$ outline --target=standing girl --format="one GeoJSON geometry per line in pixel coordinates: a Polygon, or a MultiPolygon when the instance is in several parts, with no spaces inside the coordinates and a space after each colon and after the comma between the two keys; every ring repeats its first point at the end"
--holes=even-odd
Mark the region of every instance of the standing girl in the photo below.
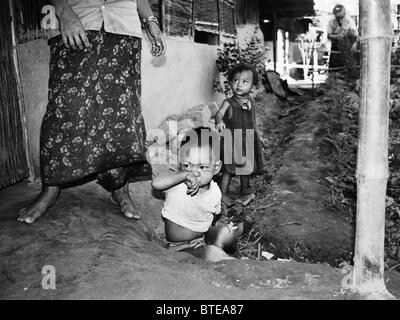
{"type": "Polygon", "coordinates": [[[241,195],[249,195],[255,191],[250,186],[250,175],[256,171],[262,170],[263,165],[263,161],[261,148],[256,130],[255,111],[255,102],[250,96],[257,86],[258,80],[258,73],[251,67],[245,64],[241,64],[236,66],[229,72],[228,77],[233,96],[223,101],[221,107],[215,116],[216,124],[216,128],[221,132],[229,131],[230,135],[224,134],[224,168],[220,187],[222,192],[222,202],[228,207],[232,204],[232,200],[228,194],[228,188],[232,175],[236,175],[240,176],[241,186],[241,195]],[[238,135],[233,133],[239,129],[241,139],[238,139],[238,135]],[[233,139],[227,139],[228,136],[233,139]]]}

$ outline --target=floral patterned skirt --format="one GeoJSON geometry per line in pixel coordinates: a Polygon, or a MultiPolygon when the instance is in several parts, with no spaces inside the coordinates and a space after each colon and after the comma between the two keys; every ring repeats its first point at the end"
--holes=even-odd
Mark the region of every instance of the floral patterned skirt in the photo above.
{"type": "Polygon", "coordinates": [[[40,157],[42,181],[46,185],[57,185],[74,182],[86,177],[98,174],[105,181],[118,179],[120,184],[126,182],[127,166],[135,165],[134,170],[129,170],[136,175],[149,175],[149,165],[145,162],[146,142],[146,132],[140,104],[141,84],[140,70],[141,40],[135,37],[108,33],[103,30],[99,31],[87,31],[87,36],[93,47],[82,50],[67,49],[64,45],[60,35],[49,40],[51,52],[48,104],[42,123],[40,142],[40,157]]]}

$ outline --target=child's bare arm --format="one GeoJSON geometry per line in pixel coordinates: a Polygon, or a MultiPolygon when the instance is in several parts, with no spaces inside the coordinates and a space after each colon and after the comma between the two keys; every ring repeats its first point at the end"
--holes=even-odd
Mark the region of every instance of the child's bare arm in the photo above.
{"type": "Polygon", "coordinates": [[[222,104],[220,108],[217,112],[215,116],[215,120],[216,128],[221,131],[222,131],[225,129],[225,125],[222,119],[229,108],[230,106],[229,102],[228,102],[225,100],[222,104]]]}
{"type": "Polygon", "coordinates": [[[189,171],[182,170],[177,172],[161,174],[153,178],[152,183],[152,187],[156,190],[160,191],[164,191],[181,183],[184,182],[188,185],[189,194],[193,195],[197,193],[198,189],[198,182],[196,177],[193,173],[189,171]]]}

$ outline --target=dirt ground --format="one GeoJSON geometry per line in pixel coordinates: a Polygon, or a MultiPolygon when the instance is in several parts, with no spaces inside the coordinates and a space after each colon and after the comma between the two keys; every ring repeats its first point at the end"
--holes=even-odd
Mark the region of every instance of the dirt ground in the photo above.
{"type": "MultiPolygon", "coordinates": [[[[162,201],[153,197],[149,182],[140,182],[131,185],[131,194],[138,202],[144,218],[139,222],[127,220],[119,214],[119,210],[108,201],[108,195],[95,182],[62,191],[60,202],[32,226],[19,223],[16,219],[18,208],[27,203],[40,191],[39,183],[21,183],[0,191],[0,299],[277,299],[348,299],[354,297],[341,293],[341,282],[343,275],[340,270],[321,264],[303,264],[291,262],[243,260],[210,263],[194,257],[187,253],[177,253],[164,248],[153,236],[153,230],[160,221],[160,212],[162,201]],[[42,277],[41,271],[44,265],[53,265],[56,271],[56,290],[44,290],[41,285],[42,277]]],[[[400,295],[400,276],[396,273],[387,272],[387,287],[395,294],[400,295]]]]}
{"type": "MultiPolygon", "coordinates": [[[[122,216],[118,208],[109,201],[109,194],[94,182],[62,190],[59,202],[32,226],[17,222],[17,212],[40,192],[40,183],[20,183],[0,191],[0,299],[243,299],[359,299],[356,295],[341,290],[341,283],[345,275],[337,266],[342,263],[351,263],[353,243],[353,225],[346,214],[334,210],[326,203],[332,198],[330,185],[324,180],[331,164],[319,156],[321,138],[317,135],[320,125],[319,118],[324,97],[313,99],[309,96],[293,97],[284,103],[273,95],[263,92],[258,99],[257,110],[259,127],[265,149],[268,173],[257,176],[252,183],[257,190],[256,197],[248,206],[237,205],[226,214],[232,218],[251,217],[255,223],[250,234],[241,241],[240,259],[214,263],[203,261],[189,254],[166,249],[157,234],[162,227],[161,216],[162,198],[153,194],[149,181],[131,183],[130,191],[143,217],[138,221],[129,220],[122,216]],[[56,290],[42,289],[42,268],[47,265],[54,266],[56,273],[56,290]],[[292,259],[297,262],[257,259],[257,244],[261,250],[273,253],[276,258],[292,259]]],[[[400,273],[388,271],[385,275],[387,287],[392,294],[400,297],[400,273]]],[[[235,196],[238,186],[237,181],[233,181],[231,191],[235,196]]]]}

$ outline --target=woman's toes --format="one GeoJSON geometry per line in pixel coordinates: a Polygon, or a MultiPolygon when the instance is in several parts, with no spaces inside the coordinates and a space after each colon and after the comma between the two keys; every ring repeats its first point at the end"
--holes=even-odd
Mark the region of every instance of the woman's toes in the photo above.
{"type": "Polygon", "coordinates": [[[135,219],[137,220],[141,218],[141,215],[136,213],[134,213],[131,211],[127,211],[124,213],[127,218],[131,219],[135,219]]]}
{"type": "Polygon", "coordinates": [[[40,218],[41,212],[39,211],[34,211],[32,212],[28,212],[24,214],[19,216],[18,219],[19,222],[24,222],[30,224],[32,224],[39,216],[40,218]]]}
{"type": "Polygon", "coordinates": [[[141,214],[137,213],[133,213],[133,219],[139,220],[141,218],[141,214]]]}
{"type": "Polygon", "coordinates": [[[24,221],[24,222],[29,224],[33,223],[35,219],[31,216],[29,216],[25,218],[24,221]]]}
{"type": "Polygon", "coordinates": [[[132,212],[128,211],[127,211],[124,213],[127,218],[131,219],[135,216],[134,215],[132,212]]]}
{"type": "Polygon", "coordinates": [[[23,222],[27,214],[26,209],[24,208],[19,211],[17,220],[21,222],[23,222]]]}

